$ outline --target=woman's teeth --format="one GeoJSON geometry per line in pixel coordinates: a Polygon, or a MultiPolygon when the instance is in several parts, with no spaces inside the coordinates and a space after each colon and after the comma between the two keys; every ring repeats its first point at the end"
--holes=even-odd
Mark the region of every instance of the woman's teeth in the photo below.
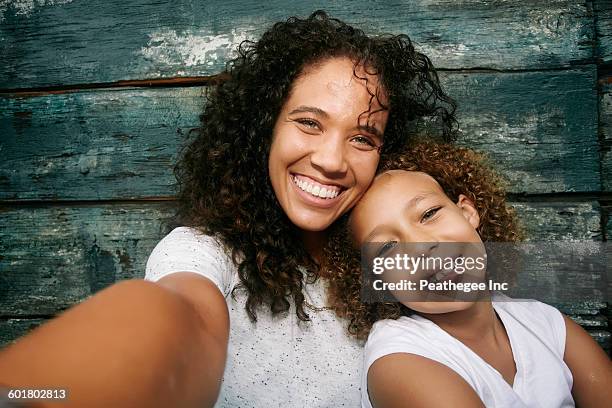
{"type": "Polygon", "coordinates": [[[341,191],[336,187],[321,187],[302,179],[300,179],[293,175],[293,180],[296,185],[302,190],[312,195],[320,198],[324,198],[331,199],[336,197],[341,191]]]}

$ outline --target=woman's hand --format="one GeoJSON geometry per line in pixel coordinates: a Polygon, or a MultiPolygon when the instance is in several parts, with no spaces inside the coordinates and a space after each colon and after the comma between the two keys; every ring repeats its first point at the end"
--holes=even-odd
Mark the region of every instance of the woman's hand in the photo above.
{"type": "Polygon", "coordinates": [[[14,388],[54,388],[67,390],[67,398],[62,401],[42,402],[36,407],[148,407],[152,408],[179,407],[212,407],[218,395],[226,357],[229,320],[225,299],[217,287],[209,280],[193,273],[176,273],[155,283],[138,280],[123,281],[115,284],[67,311],[0,352],[0,384],[14,388]]]}

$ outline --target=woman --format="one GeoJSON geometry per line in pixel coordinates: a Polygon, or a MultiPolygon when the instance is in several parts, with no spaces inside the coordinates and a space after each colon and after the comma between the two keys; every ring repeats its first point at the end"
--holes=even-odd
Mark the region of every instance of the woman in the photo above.
{"type": "MultiPolygon", "coordinates": [[[[433,126],[444,139],[452,137],[454,103],[440,89],[436,73],[427,57],[416,52],[406,36],[371,37],[319,11],[307,18],[277,23],[256,42],[243,43],[220,83],[212,87],[197,137],[188,146],[178,167],[181,226],[158,243],[147,264],[146,282],[119,283],[65,314],[0,356],[0,369],[21,363],[36,342],[44,344],[63,336],[58,356],[76,349],[85,349],[85,356],[63,365],[65,383],[72,385],[74,399],[91,405],[85,391],[105,387],[104,406],[126,406],[125,397],[142,406],[212,406],[219,395],[218,405],[355,406],[359,405],[360,347],[344,334],[342,323],[326,308],[325,284],[318,274],[326,228],[355,204],[371,183],[381,156],[394,151],[406,143],[406,136],[433,126]],[[96,378],[80,378],[75,369],[85,370],[96,378]],[[87,326],[88,334],[75,328],[87,326]]],[[[53,375],[34,376],[28,368],[11,377],[0,377],[0,383],[15,385],[44,382],[53,375]]],[[[42,364],[48,373],[61,364],[41,352],[29,358],[29,366],[42,364]]]]}

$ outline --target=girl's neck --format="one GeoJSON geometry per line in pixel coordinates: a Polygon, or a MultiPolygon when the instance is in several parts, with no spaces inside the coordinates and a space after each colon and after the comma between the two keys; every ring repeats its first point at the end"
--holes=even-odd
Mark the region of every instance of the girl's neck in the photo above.
{"type": "Polygon", "coordinates": [[[429,314],[419,313],[419,314],[435,323],[445,331],[457,339],[464,342],[496,341],[505,335],[505,330],[502,323],[497,316],[493,308],[491,301],[478,301],[466,309],[449,313],[435,314],[429,314]]]}

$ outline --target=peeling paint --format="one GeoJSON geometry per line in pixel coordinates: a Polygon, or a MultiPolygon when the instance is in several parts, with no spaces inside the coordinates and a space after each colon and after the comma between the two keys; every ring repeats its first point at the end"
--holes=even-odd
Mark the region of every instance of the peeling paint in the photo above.
{"type": "Polygon", "coordinates": [[[21,16],[30,17],[36,7],[37,8],[48,6],[61,5],[72,3],[73,0],[0,0],[0,22],[2,22],[5,14],[9,9],[13,9],[15,14],[21,16]]]}
{"type": "MultiPolygon", "coordinates": [[[[160,69],[175,67],[178,60],[186,67],[201,66],[213,66],[232,57],[238,44],[245,40],[254,38],[256,36],[248,34],[254,32],[257,28],[250,26],[232,29],[229,33],[214,34],[208,30],[201,30],[194,32],[180,33],[175,30],[167,28],[158,30],[150,34],[148,43],[140,49],[139,55],[147,61],[160,69]]],[[[185,74],[184,71],[177,74],[185,74]]]]}

